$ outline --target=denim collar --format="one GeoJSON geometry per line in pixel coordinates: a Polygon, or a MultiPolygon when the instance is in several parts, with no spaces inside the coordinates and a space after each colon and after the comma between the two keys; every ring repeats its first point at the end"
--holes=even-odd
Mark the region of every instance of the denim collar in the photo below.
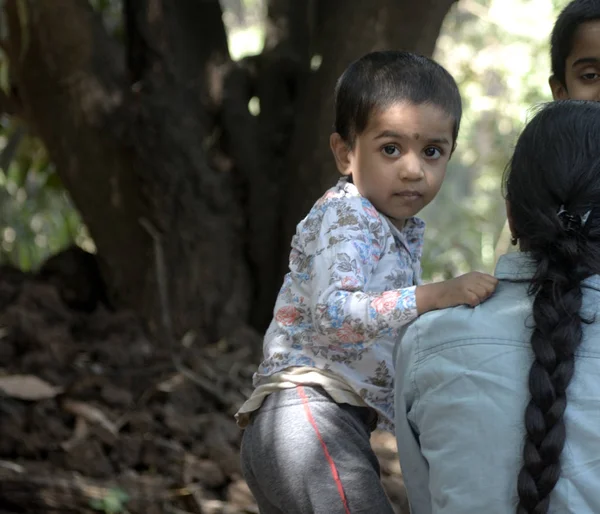
{"type": "Polygon", "coordinates": [[[528,252],[515,252],[500,256],[495,269],[495,275],[497,279],[527,280],[533,278],[537,267],[528,252]]]}
{"type": "MultiPolygon", "coordinates": [[[[496,278],[500,279],[517,280],[529,280],[533,278],[536,270],[536,265],[529,252],[515,252],[500,256],[496,265],[495,274],[496,278]]],[[[600,290],[600,275],[594,275],[585,279],[584,284],[589,287],[600,290]]]]}

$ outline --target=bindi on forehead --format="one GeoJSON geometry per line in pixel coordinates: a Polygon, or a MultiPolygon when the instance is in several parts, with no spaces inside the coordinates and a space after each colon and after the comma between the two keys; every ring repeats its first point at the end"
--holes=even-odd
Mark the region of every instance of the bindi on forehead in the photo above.
{"type": "Polygon", "coordinates": [[[415,140],[419,140],[420,139],[420,135],[419,133],[415,133],[414,132],[413,137],[415,140]]]}

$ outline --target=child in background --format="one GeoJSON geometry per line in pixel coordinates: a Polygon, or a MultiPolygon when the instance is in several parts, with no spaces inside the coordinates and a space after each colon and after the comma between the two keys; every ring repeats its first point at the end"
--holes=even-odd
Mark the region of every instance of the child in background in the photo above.
{"type": "Polygon", "coordinates": [[[236,415],[239,425],[245,428],[241,452],[243,472],[263,514],[338,513],[394,514],[380,481],[378,461],[370,445],[370,435],[378,421],[382,428],[393,429],[392,353],[398,329],[424,312],[462,304],[476,306],[491,295],[498,281],[489,275],[473,272],[445,282],[419,285],[424,222],[415,215],[435,198],[441,186],[456,142],[462,111],[460,95],[455,82],[445,69],[430,59],[401,51],[373,52],[352,63],[339,80],[335,91],[336,121],[330,144],[341,179],[317,201],[294,235],[287,274],[274,308],[274,317],[264,339],[264,359],[254,377],[255,391],[236,415]]]}
{"type": "MultiPolygon", "coordinates": [[[[561,12],[556,21],[551,35],[551,64],[552,72],[549,82],[554,100],[581,100],[600,101],[600,0],[573,0],[561,12]]],[[[496,252],[497,258],[505,252],[510,238],[510,229],[506,221],[497,245],[496,252]]],[[[516,247],[517,241],[512,238],[511,243],[516,247]]]]}
{"type": "Polygon", "coordinates": [[[550,79],[550,86],[555,100],[563,100],[567,99],[600,101],[600,0],[574,0],[563,9],[554,26],[551,39],[551,55],[552,75],[550,79]]]}

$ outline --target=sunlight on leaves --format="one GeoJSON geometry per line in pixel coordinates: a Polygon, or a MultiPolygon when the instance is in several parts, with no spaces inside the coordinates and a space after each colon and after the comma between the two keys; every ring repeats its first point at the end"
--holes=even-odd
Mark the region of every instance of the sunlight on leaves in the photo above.
{"type": "Polygon", "coordinates": [[[552,3],[542,0],[490,0],[486,1],[460,0],[453,8],[445,20],[434,57],[450,71],[457,80],[462,93],[464,114],[457,149],[450,162],[444,185],[439,195],[422,214],[428,225],[423,260],[423,274],[426,281],[447,278],[472,270],[492,271],[496,260],[495,247],[505,223],[504,200],[501,193],[502,177],[518,135],[534,105],[552,99],[547,83],[549,75],[549,37],[555,18],[569,0],[552,3]]]}

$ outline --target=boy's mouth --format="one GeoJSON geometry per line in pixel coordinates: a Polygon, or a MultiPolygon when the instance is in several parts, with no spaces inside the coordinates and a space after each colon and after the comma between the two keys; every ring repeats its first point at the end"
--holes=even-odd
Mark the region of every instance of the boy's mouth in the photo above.
{"type": "Polygon", "coordinates": [[[394,196],[398,196],[409,199],[414,199],[419,198],[423,195],[419,192],[415,191],[404,191],[396,193],[395,192],[394,196]]]}

